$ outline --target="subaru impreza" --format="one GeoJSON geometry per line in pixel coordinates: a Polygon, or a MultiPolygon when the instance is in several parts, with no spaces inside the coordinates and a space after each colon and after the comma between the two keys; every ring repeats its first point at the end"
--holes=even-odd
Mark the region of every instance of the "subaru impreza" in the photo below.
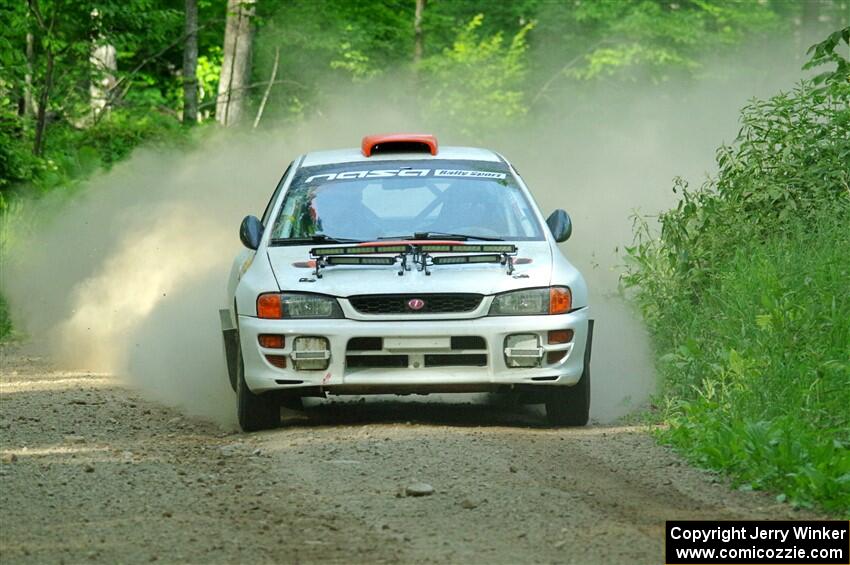
{"type": "Polygon", "coordinates": [[[359,148],[312,152],[296,158],[285,171],[261,217],[246,216],[239,229],[244,248],[234,260],[228,284],[229,307],[219,311],[229,378],[237,397],[237,419],[245,432],[279,426],[281,405],[298,408],[302,398],[336,395],[506,392],[528,403],[544,403],[548,420],[554,425],[586,425],[590,406],[590,358],[593,329],[585,280],[557,246],[572,235],[571,217],[560,208],[544,219],[518,171],[500,154],[481,148],[439,147],[436,137],[419,133],[365,136],[359,148]]]}

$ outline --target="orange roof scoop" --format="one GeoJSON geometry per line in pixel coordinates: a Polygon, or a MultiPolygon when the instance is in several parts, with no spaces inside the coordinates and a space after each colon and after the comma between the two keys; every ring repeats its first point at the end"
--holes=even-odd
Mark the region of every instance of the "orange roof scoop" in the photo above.
{"type": "Polygon", "coordinates": [[[368,157],[378,153],[413,152],[428,152],[432,155],[436,155],[438,151],[438,145],[436,137],[431,134],[394,133],[390,134],[381,134],[365,136],[362,140],[362,152],[364,156],[368,157]]]}

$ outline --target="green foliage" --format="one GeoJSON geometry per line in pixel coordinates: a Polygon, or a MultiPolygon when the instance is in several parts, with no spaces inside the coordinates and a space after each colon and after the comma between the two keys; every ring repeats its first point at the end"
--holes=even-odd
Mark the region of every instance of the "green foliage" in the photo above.
{"type": "Polygon", "coordinates": [[[823,41],[812,46],[808,51],[811,56],[810,61],[804,65],[803,69],[811,69],[830,63],[837,65],[833,70],[824,72],[814,78],[815,84],[829,84],[836,85],[850,82],[850,62],[839,51],[842,42],[846,45],[850,44],[850,26],[833,32],[823,41]]]}
{"type": "Polygon", "coordinates": [[[427,112],[434,118],[448,120],[456,124],[463,133],[474,136],[504,128],[515,122],[525,114],[527,109],[523,87],[526,71],[525,53],[527,48],[526,37],[533,25],[525,24],[506,45],[502,33],[497,33],[488,37],[481,37],[479,30],[485,17],[480,14],[473,18],[459,34],[451,47],[446,49],[441,55],[431,57],[423,62],[422,69],[427,77],[426,97],[430,102],[427,112]]]}
{"type": "Polygon", "coordinates": [[[706,54],[718,55],[725,48],[739,44],[744,40],[779,29],[785,21],[769,3],[744,1],[708,0],[673,2],[666,0],[644,0],[629,2],[614,0],[601,0],[593,2],[556,2],[544,4],[541,13],[541,43],[547,51],[562,52],[564,61],[578,55],[581,62],[567,69],[568,75],[582,79],[615,78],[632,80],[646,76],[658,82],[676,74],[693,74],[699,72],[706,54]]]}
{"type": "Polygon", "coordinates": [[[6,301],[1,294],[0,297],[0,342],[9,339],[13,333],[13,326],[8,311],[8,306],[6,301]]]}
{"type": "Polygon", "coordinates": [[[5,167],[11,181],[6,187],[5,193],[23,192],[34,189],[41,193],[55,189],[70,190],[98,170],[107,169],[124,158],[139,145],[143,143],[154,146],[178,146],[190,142],[189,132],[170,116],[156,113],[144,113],[116,110],[106,115],[94,125],[84,129],[79,129],[67,124],[57,124],[54,128],[43,158],[35,158],[28,147],[12,140],[8,145],[0,144],[0,167],[5,167]],[[10,158],[6,160],[7,150],[10,158]]]}
{"type": "MultiPolygon", "coordinates": [[[[6,275],[4,268],[7,257],[7,251],[13,243],[23,220],[27,220],[23,204],[19,199],[7,201],[0,191],[0,285],[6,275]]],[[[10,316],[8,304],[0,293],[0,342],[15,338],[16,334],[10,316]]]]}
{"type": "Polygon", "coordinates": [[[319,110],[339,85],[363,82],[381,76],[386,70],[409,63],[412,51],[413,39],[412,27],[414,2],[406,0],[385,0],[381,2],[350,2],[346,0],[268,0],[257,4],[261,24],[255,41],[253,84],[259,85],[251,94],[257,99],[270,75],[276,49],[280,49],[279,74],[270,96],[272,102],[266,110],[264,121],[270,123],[298,119],[306,110],[319,110]],[[332,80],[333,88],[327,87],[332,80]]]}
{"type": "Polygon", "coordinates": [[[18,183],[24,182],[32,178],[39,166],[39,160],[33,156],[30,148],[19,143],[22,128],[16,115],[8,111],[8,104],[3,104],[4,100],[0,99],[0,145],[0,199],[3,193],[18,183]]]}
{"type": "Polygon", "coordinates": [[[845,213],[817,226],[802,226],[762,242],[749,242],[738,246],[733,257],[712,269],[711,289],[706,288],[699,304],[669,303],[656,323],[678,327],[655,332],[661,355],[659,367],[665,382],[670,429],[661,435],[703,466],[726,470],[740,484],[780,490],[791,503],[808,506],[816,502],[833,511],[850,511],[850,365],[850,296],[847,292],[850,269],[845,250],[850,246],[849,214],[845,213]]]}
{"type": "MultiPolygon", "coordinates": [[[[646,223],[638,219],[636,244],[628,249],[630,267],[623,280],[633,290],[655,340],[664,387],[665,418],[672,426],[663,436],[699,463],[728,471],[739,482],[755,488],[781,489],[783,497],[799,505],[819,504],[837,512],[850,510],[850,334],[850,260],[845,252],[850,244],[850,85],[840,73],[828,74],[821,88],[810,81],[765,101],[753,100],[742,112],[742,128],[734,145],[721,147],[717,155],[719,174],[695,192],[679,180],[675,185],[682,197],[677,207],[660,215],[661,234],[655,239],[646,223]]],[[[816,48],[816,56],[828,56],[816,48]]]]}

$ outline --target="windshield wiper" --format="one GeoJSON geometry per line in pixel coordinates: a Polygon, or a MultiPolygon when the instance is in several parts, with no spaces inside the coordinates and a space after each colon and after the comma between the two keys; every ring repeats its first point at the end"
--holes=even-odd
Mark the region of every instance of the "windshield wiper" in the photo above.
{"type": "Polygon", "coordinates": [[[466,234],[461,234],[442,232],[428,231],[430,232],[418,232],[413,234],[398,236],[387,236],[376,238],[380,240],[425,240],[449,238],[464,241],[470,240],[491,241],[505,241],[501,238],[495,237],[478,236],[466,234]]]}
{"type": "Polygon", "coordinates": [[[324,234],[317,234],[308,237],[286,238],[273,238],[270,243],[275,246],[297,245],[314,243],[321,244],[363,243],[363,241],[356,239],[331,237],[324,234]]]}

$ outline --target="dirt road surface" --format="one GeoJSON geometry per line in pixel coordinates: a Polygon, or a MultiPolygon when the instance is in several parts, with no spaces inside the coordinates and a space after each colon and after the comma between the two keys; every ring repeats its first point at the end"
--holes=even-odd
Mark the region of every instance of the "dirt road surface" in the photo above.
{"type": "Polygon", "coordinates": [[[657,446],[642,427],[593,425],[580,429],[545,428],[540,413],[530,408],[385,400],[314,406],[284,429],[248,435],[185,417],[177,411],[141,399],[110,376],[60,371],[7,345],[0,352],[0,563],[563,563],[663,563],[664,519],[784,518],[799,514],[762,493],[734,491],[714,476],[689,467],[667,449],[657,446]],[[429,496],[408,496],[405,489],[423,482],[434,489],[429,496]]]}

